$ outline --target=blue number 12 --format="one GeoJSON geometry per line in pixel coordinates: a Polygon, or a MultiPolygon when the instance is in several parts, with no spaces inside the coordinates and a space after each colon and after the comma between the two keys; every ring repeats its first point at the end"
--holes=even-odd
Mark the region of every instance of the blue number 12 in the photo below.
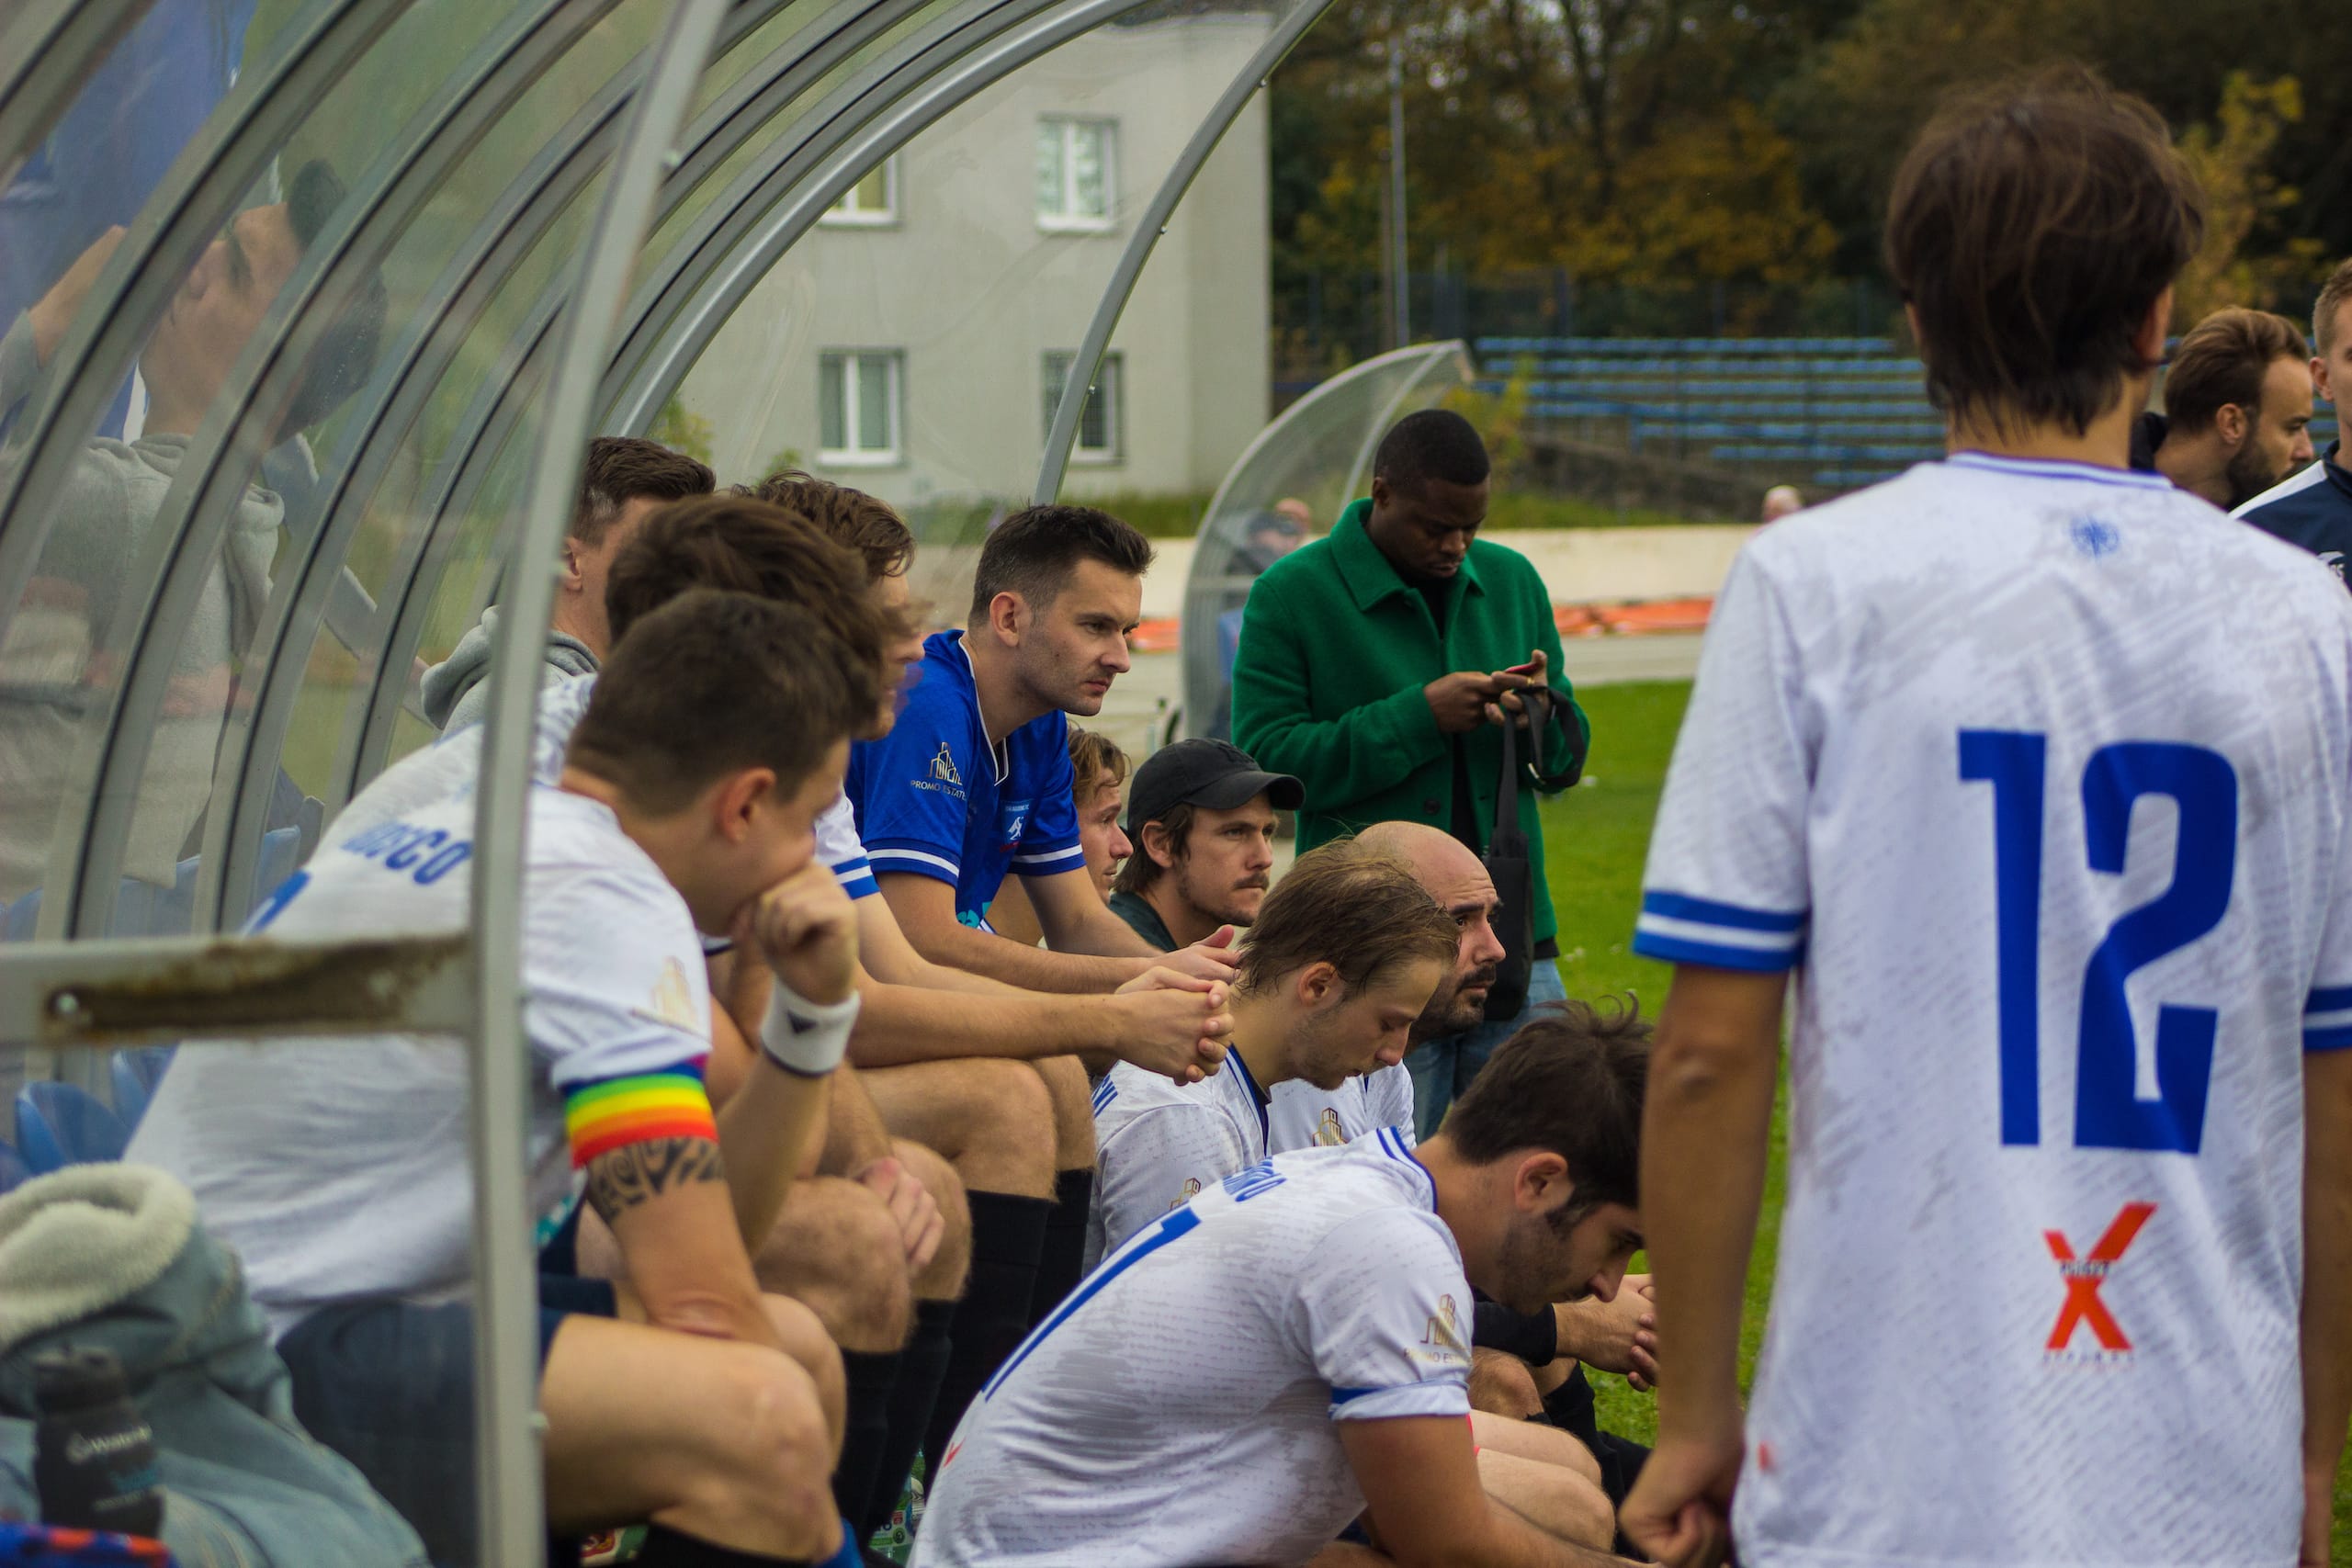
{"type": "MultiPolygon", "coordinates": [[[[2078,1034],[2075,1141],[2077,1146],[2197,1153],[2200,1145],[2218,1021],[2215,1009],[2164,1005],[2158,1010],[2155,1046],[2157,1099],[2138,1100],[2134,1081],[2136,1050],[2125,985],[2132,973],[2210,933],[2225,914],[2233,880],[2238,783],[2229,761],[2211,750],[2172,742],[2120,742],[2099,748],[2086,764],[2081,789],[2089,870],[2113,875],[2124,871],[2132,809],[2141,795],[2168,795],[2177,806],[2174,874],[2163,893],[2117,919],[2093,953],[2084,976],[2078,1034]]],[[[2043,862],[2046,737],[2029,731],[1963,730],[1959,733],[1960,778],[1994,786],[2000,1117],[2004,1145],[2039,1145],[2040,911],[2043,862]]]]}

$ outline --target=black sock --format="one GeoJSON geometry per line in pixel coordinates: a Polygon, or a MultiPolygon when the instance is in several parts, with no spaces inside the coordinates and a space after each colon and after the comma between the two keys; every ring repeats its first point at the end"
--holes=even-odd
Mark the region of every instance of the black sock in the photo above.
{"type": "Polygon", "coordinates": [[[842,1550],[823,1560],[788,1559],[727,1547],[659,1524],[648,1524],[645,1540],[634,1561],[647,1568],[779,1568],[806,1563],[808,1568],[831,1568],[831,1564],[862,1562],[855,1544],[845,1538],[842,1550]]]}
{"type": "Polygon", "coordinates": [[[901,1351],[883,1354],[843,1351],[842,1355],[846,1381],[845,1422],[842,1450],[832,1483],[836,1506],[845,1517],[854,1521],[865,1518],[888,1443],[889,1400],[903,1359],[901,1351]]]}
{"type": "Polygon", "coordinates": [[[970,1401],[1024,1337],[1051,1201],[978,1190],[967,1194],[972,1220],[972,1258],[967,1286],[953,1320],[950,1353],[923,1445],[933,1472],[944,1460],[949,1438],[970,1401]]]}
{"type": "Polygon", "coordinates": [[[901,1355],[899,1373],[888,1405],[888,1437],[865,1512],[852,1515],[864,1540],[887,1525],[929,1424],[950,1353],[950,1332],[957,1303],[947,1300],[917,1300],[914,1331],[901,1355]]]}
{"type": "Polygon", "coordinates": [[[1033,1328],[1054,1310],[1080,1282],[1094,1178],[1092,1168],[1059,1171],[1057,1179],[1056,1206],[1047,1218],[1029,1317],[1029,1327],[1033,1328]]]}

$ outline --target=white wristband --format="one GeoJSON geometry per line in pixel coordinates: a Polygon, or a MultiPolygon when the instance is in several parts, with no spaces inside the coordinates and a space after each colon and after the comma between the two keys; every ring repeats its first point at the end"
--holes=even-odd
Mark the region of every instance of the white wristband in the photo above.
{"type": "Polygon", "coordinates": [[[821,1077],[833,1071],[842,1059],[862,1001],[855,990],[839,1003],[820,1005],[808,1001],[777,977],[761,1032],[762,1043],[767,1055],[785,1070],[804,1077],[821,1077]]]}

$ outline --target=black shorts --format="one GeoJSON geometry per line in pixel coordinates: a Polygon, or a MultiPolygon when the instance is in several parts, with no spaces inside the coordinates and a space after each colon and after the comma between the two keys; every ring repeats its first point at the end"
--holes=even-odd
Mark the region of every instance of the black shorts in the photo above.
{"type": "MultiPolygon", "coordinates": [[[[418,1532],[436,1563],[462,1563],[475,1561],[474,1308],[467,1303],[425,1307],[389,1299],[326,1306],[306,1318],[279,1341],[277,1348],[291,1375],[295,1414],[311,1436],[351,1461],[418,1532]]],[[[559,1326],[570,1315],[613,1317],[617,1310],[610,1282],[545,1274],[538,1280],[538,1352],[542,1370],[559,1326]]]]}

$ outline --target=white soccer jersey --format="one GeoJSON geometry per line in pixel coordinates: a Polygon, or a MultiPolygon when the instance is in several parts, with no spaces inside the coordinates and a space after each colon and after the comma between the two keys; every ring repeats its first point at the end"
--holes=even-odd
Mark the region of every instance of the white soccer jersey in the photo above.
{"type": "MultiPolygon", "coordinates": [[[[252,1293],[280,1335],[320,1304],[391,1296],[429,1303],[463,1297],[470,1279],[471,1187],[466,1125],[469,1068],[458,1045],[390,1033],[371,1039],[182,1045],[137,1130],[126,1159],[166,1168],[191,1187],[208,1226],[241,1254],[252,1293]]],[[[560,1209],[571,1185],[562,1091],[569,1087],[699,1065],[709,1050],[709,1002],[697,936],[684,903],[603,804],[556,789],[533,791],[524,897],[526,1028],[534,1057],[526,1140],[533,1213],[560,1209]]],[[[468,921],[473,824],[471,804],[448,802],[334,840],[274,894],[250,924],[273,935],[315,939],[456,931],[468,921]]]]}
{"type": "MultiPolygon", "coordinates": [[[[403,757],[377,776],[338,813],[323,838],[338,841],[384,822],[405,818],[424,807],[450,800],[471,800],[479,780],[486,725],[473,724],[446,735],[435,743],[403,757]]],[[[531,767],[534,782],[551,785],[560,779],[571,734],[585,711],[597,677],[588,673],[548,682],[539,691],[534,715],[531,767]]],[[[832,871],[853,900],[878,893],[847,795],[842,794],[820,814],[815,826],[818,855],[832,871]]]]}
{"type": "Polygon", "coordinates": [[[968,1408],[935,1473],[913,1561],[916,1568],[1287,1564],[1306,1562],[1364,1507],[1335,1425],[1343,1420],[1467,1415],[1469,1292],[1453,1235],[1437,1216],[1430,1176],[1401,1144],[1384,1133],[1348,1147],[1291,1153],[1229,1178],[1154,1223],[1093,1272],[1028,1338],[968,1408]]]}
{"type": "Polygon", "coordinates": [[[1089,1269],[1146,1226],[1228,1176],[1262,1161],[1269,1155],[1267,1109],[1238,1051],[1230,1051],[1221,1069],[1197,1084],[1183,1086],[1127,1063],[1118,1063],[1095,1089],[1092,1099],[1097,1157],[1083,1264],[1089,1269]]]}
{"type": "Polygon", "coordinates": [[[1303,1079],[1287,1080],[1274,1087],[1269,1115],[1269,1152],[1275,1153],[1314,1146],[1336,1146],[1380,1127],[1393,1127],[1408,1148],[1415,1145],[1413,1089],[1409,1069],[1399,1064],[1348,1079],[1337,1090],[1324,1091],[1303,1079]]]}
{"type": "Polygon", "coordinates": [[[1668,961],[1764,972],[1803,966],[1791,1047],[1790,1154],[1776,1284],[1734,1520],[1741,1560],[1754,1564],[2291,1563],[2299,1529],[2301,1051],[2352,1046],[2351,601],[2313,559],[2146,474],[1964,455],[1775,525],[1744,550],[1717,603],[1656,826],[1635,950],[1668,961]]]}

